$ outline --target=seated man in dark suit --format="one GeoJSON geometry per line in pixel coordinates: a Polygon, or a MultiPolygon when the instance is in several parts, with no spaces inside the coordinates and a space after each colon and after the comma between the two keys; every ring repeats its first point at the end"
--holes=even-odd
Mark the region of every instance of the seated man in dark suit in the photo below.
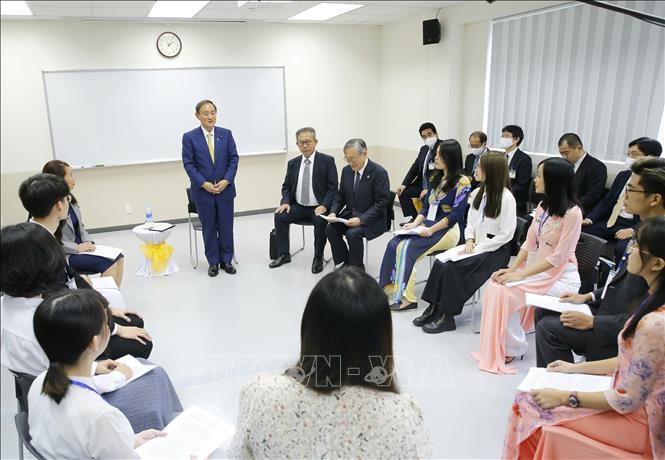
{"type": "Polygon", "coordinates": [[[366,143],[361,139],[349,139],[343,148],[345,160],[349,163],[342,170],[339,190],[334,197],[329,216],[331,220],[337,217],[347,219],[348,223],[331,223],[326,229],[326,234],[331,246],[335,265],[356,266],[364,269],[363,258],[363,237],[371,240],[379,236],[386,231],[387,213],[387,207],[390,194],[390,188],[388,175],[385,169],[368,158],[366,143]],[[345,235],[349,248],[342,239],[345,235]]]}
{"type": "MultiPolygon", "coordinates": [[[[537,366],[544,367],[556,360],[573,361],[572,352],[586,357],[587,362],[617,356],[617,337],[635,305],[630,304],[636,298],[643,298],[647,291],[648,286],[643,278],[627,273],[626,263],[631,244],[617,266],[617,272],[609,277],[606,287],[587,294],[564,293],[562,301],[577,303],[588,303],[594,316],[589,316],[582,313],[569,311],[559,314],[539,308],[535,310],[536,332],[537,366]]],[[[626,198],[624,205],[626,211],[639,216],[643,220],[653,217],[665,217],[665,159],[648,157],[639,160],[631,166],[632,174],[628,182],[626,198]]]]}
{"type": "Polygon", "coordinates": [[[580,202],[583,215],[586,217],[601,200],[605,192],[605,187],[607,180],[607,169],[604,163],[588,154],[584,149],[582,142],[578,135],[574,133],[566,133],[559,139],[558,146],[560,155],[570,161],[574,166],[575,174],[574,181],[575,191],[580,202]]]}
{"type": "Polygon", "coordinates": [[[318,141],[315,130],[310,127],[300,128],[296,133],[297,146],[303,154],[290,160],[287,165],[287,172],[282,188],[282,196],[280,205],[275,211],[275,239],[278,257],[269,264],[269,268],[275,268],[291,261],[290,251],[289,228],[290,224],[304,222],[314,224],[314,257],[311,270],[313,274],[320,273],[323,269],[323,254],[326,242],[325,229],[327,225],[327,221],[317,216],[328,213],[338,186],[338,179],[336,166],[333,157],[316,151],[318,141]]]}
{"type": "Polygon", "coordinates": [[[531,178],[532,170],[532,162],[531,157],[518,148],[523,140],[524,134],[522,128],[516,125],[507,125],[502,130],[502,136],[500,140],[500,147],[505,148],[505,153],[509,163],[509,174],[511,189],[516,201],[516,210],[518,215],[525,215],[529,183],[531,178]]]}
{"type": "Polygon", "coordinates": [[[433,169],[433,163],[434,159],[433,148],[438,140],[436,128],[431,122],[425,122],[420,126],[419,131],[421,138],[425,144],[421,147],[417,157],[407,173],[401,185],[397,187],[396,191],[404,216],[411,218],[400,225],[412,222],[416,217],[418,213],[413,203],[413,199],[422,199],[426,192],[428,187],[428,177],[433,169]]]}
{"type": "Polygon", "coordinates": [[[646,137],[642,137],[629,142],[627,157],[625,162],[627,169],[618,173],[613,182],[609,191],[590,213],[586,217],[582,223],[582,231],[586,233],[600,237],[612,243],[616,243],[615,248],[615,260],[618,261],[624,252],[629,241],[634,235],[634,229],[639,221],[639,217],[624,211],[623,206],[626,197],[625,188],[631,174],[630,168],[635,161],[646,156],[659,157],[662,152],[662,146],[657,140],[646,137]]]}
{"type": "Polygon", "coordinates": [[[487,147],[487,135],[481,131],[474,131],[469,138],[469,147],[470,151],[465,160],[464,169],[464,173],[471,178],[472,190],[478,187],[478,182],[475,178],[475,172],[480,162],[480,157],[490,151],[487,147]]]}

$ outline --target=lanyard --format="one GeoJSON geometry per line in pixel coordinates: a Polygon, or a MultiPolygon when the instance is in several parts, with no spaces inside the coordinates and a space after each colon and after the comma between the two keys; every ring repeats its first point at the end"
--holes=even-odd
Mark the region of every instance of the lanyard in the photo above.
{"type": "Polygon", "coordinates": [[[70,379],[70,383],[73,385],[89,390],[95,393],[101,397],[105,402],[107,400],[102,396],[100,394],[97,390],[86,384],[86,383],[75,380],[70,379]]]}
{"type": "Polygon", "coordinates": [[[626,265],[628,257],[634,244],[634,237],[629,243],[626,248],[626,250],[623,255],[616,267],[615,272],[616,273],[618,272],[626,265]]]}
{"type": "Polygon", "coordinates": [[[536,241],[536,248],[539,249],[539,246],[541,235],[543,231],[544,226],[546,222],[549,218],[550,217],[547,211],[544,211],[541,215],[539,219],[538,230],[536,241]]]}

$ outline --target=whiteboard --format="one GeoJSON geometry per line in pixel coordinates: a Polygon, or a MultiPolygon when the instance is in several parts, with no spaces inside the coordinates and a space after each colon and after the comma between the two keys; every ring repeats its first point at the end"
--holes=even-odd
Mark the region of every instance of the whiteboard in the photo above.
{"type": "Polygon", "coordinates": [[[181,160],[183,133],[201,125],[194,116],[196,103],[203,99],[212,100],[218,108],[217,125],[231,129],[240,155],[249,155],[287,152],[287,141],[284,67],[216,67],[201,68],[111,70],[43,71],[43,77],[54,159],[64,160],[74,167],[106,166],[181,160]]]}

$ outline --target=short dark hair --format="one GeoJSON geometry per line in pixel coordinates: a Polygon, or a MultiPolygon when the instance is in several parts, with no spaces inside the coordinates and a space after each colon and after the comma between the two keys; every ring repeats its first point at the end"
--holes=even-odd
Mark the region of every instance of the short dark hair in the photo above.
{"type": "Polygon", "coordinates": [[[56,203],[64,199],[70,194],[69,187],[64,178],[51,174],[45,174],[44,173],[34,175],[23,181],[19,188],[19,197],[25,209],[33,216],[39,218],[47,217],[51,212],[56,203]]]}
{"type": "Polygon", "coordinates": [[[471,139],[471,137],[478,137],[482,144],[486,143],[487,141],[487,136],[484,132],[480,131],[475,131],[470,134],[469,139],[471,139]]]}
{"type": "Polygon", "coordinates": [[[521,127],[516,125],[507,125],[502,129],[502,133],[506,132],[510,133],[513,137],[519,139],[517,143],[516,144],[518,147],[522,142],[524,137],[524,133],[521,127]]]}
{"type": "MultiPolygon", "coordinates": [[[[436,144],[434,150],[445,164],[447,169],[447,177],[441,191],[446,193],[451,190],[457,184],[463,173],[462,151],[461,146],[457,140],[453,139],[447,139],[441,141],[436,144]]],[[[444,174],[442,170],[435,170],[432,174],[430,180],[430,185],[435,188],[439,187],[444,178],[444,174]]]]}
{"type": "Polygon", "coordinates": [[[54,288],[62,279],[65,273],[65,254],[61,246],[50,232],[40,225],[32,222],[25,222],[15,225],[6,226],[0,230],[0,248],[2,268],[0,275],[0,291],[15,297],[34,297],[54,288]]]}
{"type": "Polygon", "coordinates": [[[652,157],[648,156],[637,160],[631,167],[632,173],[640,176],[640,184],[648,194],[659,194],[661,197],[661,203],[665,208],[665,158],[652,157]]]}
{"type": "Polygon", "coordinates": [[[631,141],[628,145],[630,148],[636,145],[639,150],[647,156],[659,157],[662,153],[663,149],[661,143],[655,139],[650,138],[646,137],[641,137],[631,141]]]}
{"type": "Polygon", "coordinates": [[[398,392],[394,375],[392,324],[391,314],[386,296],[375,280],[364,271],[351,267],[329,273],[318,282],[310,294],[302,317],[301,328],[301,351],[297,366],[287,370],[286,374],[294,377],[304,385],[318,392],[328,393],[345,385],[363,386],[382,391],[398,392]]]}
{"type": "Polygon", "coordinates": [[[571,162],[562,158],[549,158],[538,163],[544,167],[542,171],[545,189],[544,196],[541,205],[545,211],[554,216],[564,217],[567,211],[578,204],[574,191],[574,168],[571,162]]]}
{"type": "Polygon", "coordinates": [[[438,134],[436,129],[433,123],[429,122],[424,122],[426,123],[421,124],[419,128],[419,133],[422,137],[422,132],[427,129],[431,129],[434,133],[434,134],[438,134]]]}
{"type": "Polygon", "coordinates": [[[206,104],[211,104],[214,108],[216,112],[217,110],[217,108],[215,104],[210,100],[206,99],[199,101],[196,105],[195,109],[197,114],[198,114],[202,106],[206,104]]]}
{"type": "Polygon", "coordinates": [[[71,382],[64,371],[63,365],[73,365],[78,361],[94,337],[102,333],[108,322],[109,313],[107,300],[103,296],[93,289],[83,289],[81,290],[65,290],[47,298],[38,306],[33,317],[33,326],[36,339],[48,358],[50,363],[42,385],[42,392],[59,404],[66,395],[71,382]]]}
{"type": "Polygon", "coordinates": [[[583,147],[583,143],[578,135],[574,133],[566,133],[561,136],[559,140],[557,145],[560,146],[565,142],[569,147],[574,148],[583,147]]]}

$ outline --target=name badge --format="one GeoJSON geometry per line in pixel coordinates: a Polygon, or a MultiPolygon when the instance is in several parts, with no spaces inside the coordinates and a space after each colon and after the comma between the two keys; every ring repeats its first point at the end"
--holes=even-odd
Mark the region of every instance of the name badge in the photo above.
{"type": "Polygon", "coordinates": [[[516,177],[516,171],[512,169],[510,169],[509,172],[509,178],[511,179],[515,179],[516,177]]]}
{"type": "Polygon", "coordinates": [[[76,290],[77,288],[76,283],[74,278],[69,278],[66,284],[67,284],[68,289],[72,290],[76,290]]]}
{"type": "Polygon", "coordinates": [[[432,221],[436,220],[436,216],[438,208],[438,203],[434,204],[431,204],[429,208],[427,216],[427,220],[432,221]]]}
{"type": "Polygon", "coordinates": [[[435,169],[434,167],[434,163],[429,163],[428,166],[428,170],[430,170],[430,171],[435,169]]]}

